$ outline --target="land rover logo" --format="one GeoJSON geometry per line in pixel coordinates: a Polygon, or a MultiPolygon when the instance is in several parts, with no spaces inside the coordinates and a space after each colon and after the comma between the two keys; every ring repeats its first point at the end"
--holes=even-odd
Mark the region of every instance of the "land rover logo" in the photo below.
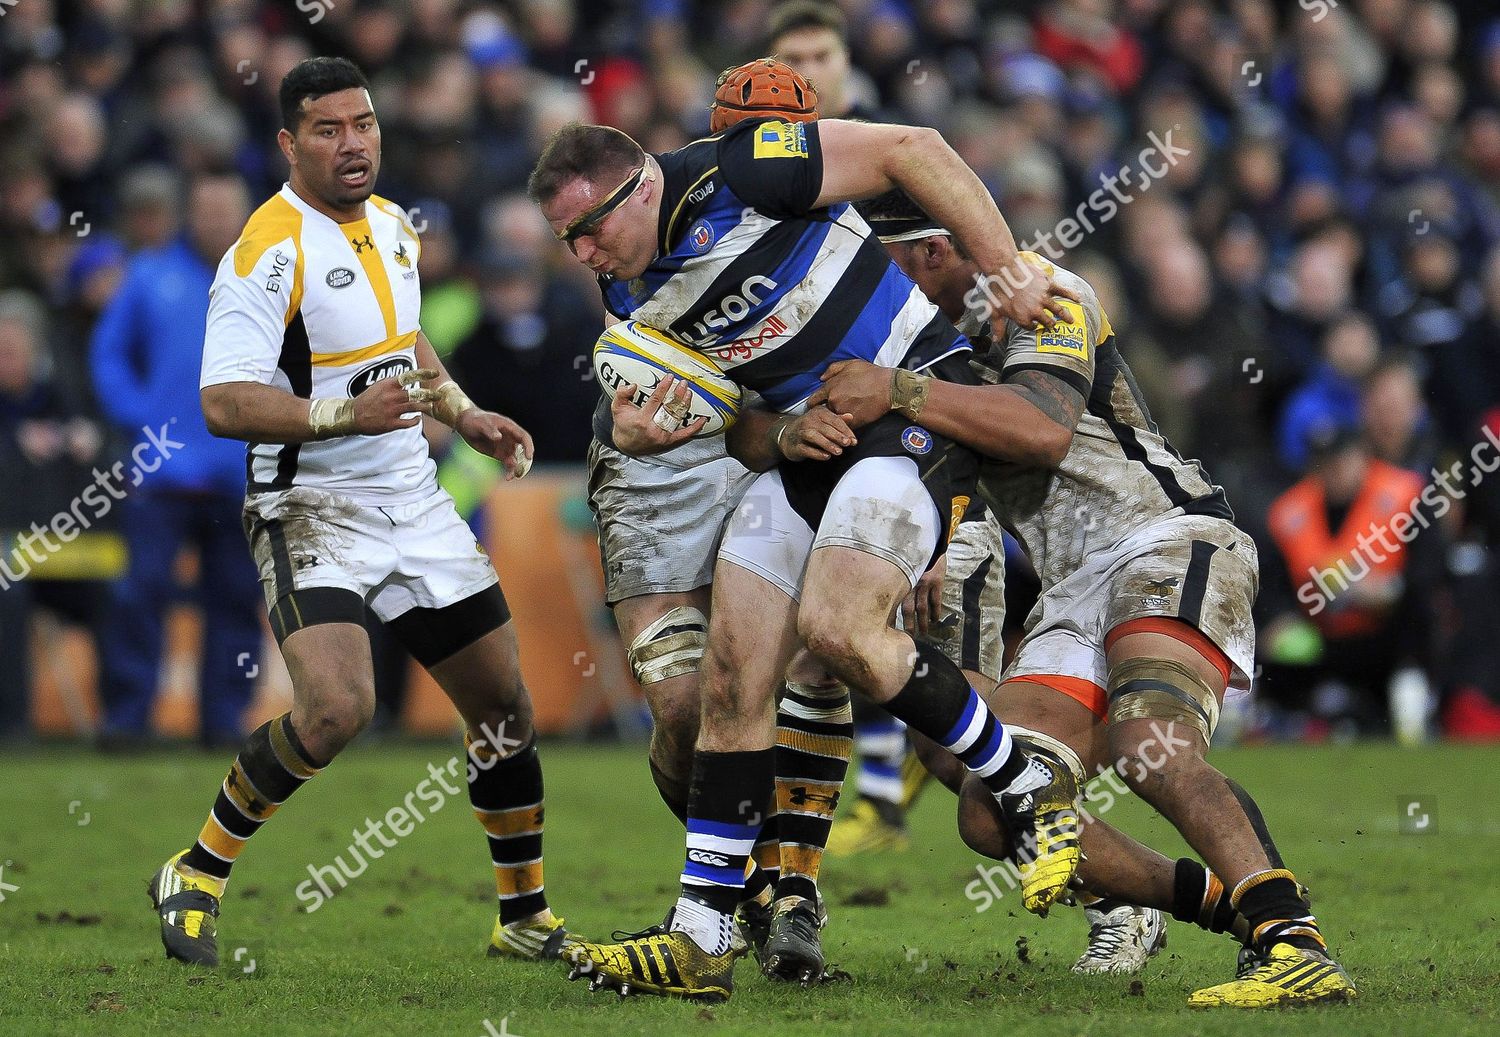
{"type": "Polygon", "coordinates": [[[415,369],[414,364],[409,358],[402,356],[386,357],[365,368],[353,376],[348,385],[348,395],[355,398],[377,382],[415,369]]]}
{"type": "Polygon", "coordinates": [[[339,289],[352,284],[355,278],[353,271],[348,268],[339,267],[334,269],[327,274],[326,281],[329,287],[339,289]]]}

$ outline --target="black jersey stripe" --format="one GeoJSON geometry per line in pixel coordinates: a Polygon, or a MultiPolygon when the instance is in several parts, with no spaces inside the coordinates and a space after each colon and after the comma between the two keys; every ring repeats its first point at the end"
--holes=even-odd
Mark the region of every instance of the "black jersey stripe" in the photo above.
{"type": "Polygon", "coordinates": [[[777,386],[789,378],[817,368],[837,350],[850,330],[862,315],[862,304],[870,299],[891,264],[885,249],[870,238],[860,245],[854,258],[825,300],[797,334],[778,349],[751,360],[734,369],[736,380],[757,391],[777,386]]]}
{"type": "Polygon", "coordinates": [[[1210,494],[1196,498],[1183,507],[1184,514],[1221,518],[1231,522],[1235,521],[1235,516],[1222,487],[1215,486],[1210,494]]]}
{"type": "MultiPolygon", "coordinates": [[[[312,377],[310,344],[303,316],[299,310],[286,328],[278,366],[288,377],[294,395],[305,399],[311,397],[312,377]]],[[[284,444],[278,453],[276,476],[272,484],[277,489],[292,487],[296,475],[301,444],[284,444]]]]}
{"type": "Polygon", "coordinates": [[[700,190],[709,179],[719,172],[719,167],[714,165],[700,175],[683,189],[681,197],[668,220],[661,238],[661,250],[664,254],[672,252],[678,240],[677,229],[682,218],[696,215],[699,209],[707,207],[711,194],[705,197],[694,207],[688,208],[689,197],[696,190],[700,190]]]}
{"type": "Polygon", "coordinates": [[[1079,393],[1082,398],[1086,399],[1090,396],[1091,386],[1086,376],[1079,372],[1059,365],[1038,362],[1016,364],[1005,368],[1003,373],[1006,380],[1013,374],[1025,371],[1037,371],[1058,379],[1079,393]]]}
{"type": "MultiPolygon", "coordinates": [[[[674,198],[679,200],[670,210],[667,204],[662,204],[658,218],[657,237],[664,255],[671,253],[674,242],[668,240],[669,231],[684,215],[681,202],[690,192],[689,185],[718,168],[718,143],[715,137],[697,139],[673,152],[652,155],[663,174],[662,197],[664,202],[674,198]]],[[[689,206],[687,215],[696,215],[696,211],[711,203],[707,197],[703,202],[689,206]]]]}
{"type": "Polygon", "coordinates": [[[1141,441],[1136,427],[1120,419],[1116,412],[1113,396],[1117,381],[1123,381],[1135,399],[1142,418],[1150,431],[1156,431],[1128,368],[1111,338],[1096,351],[1096,375],[1086,409],[1106,422],[1118,442],[1126,458],[1141,465],[1153,477],[1174,508],[1184,508],[1193,502],[1194,496],[1184,488],[1172,470],[1153,461],[1141,441]]]}

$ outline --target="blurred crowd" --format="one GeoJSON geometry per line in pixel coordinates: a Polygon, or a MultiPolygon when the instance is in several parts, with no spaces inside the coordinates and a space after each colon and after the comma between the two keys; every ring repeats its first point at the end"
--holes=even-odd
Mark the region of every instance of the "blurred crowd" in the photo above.
{"type": "MultiPolygon", "coordinates": [[[[819,87],[824,114],[935,125],[993,191],[1019,242],[1035,245],[1094,283],[1158,421],[1181,453],[1202,459],[1262,548],[1261,673],[1251,732],[1304,738],[1390,732],[1413,740],[1438,727],[1457,737],[1500,735],[1500,581],[1491,547],[1500,533],[1500,488],[1475,461],[1500,432],[1500,19],[1491,0],[1018,0],[845,0],[841,3],[410,0],[26,0],[0,9],[0,532],[9,548],[0,611],[0,733],[25,729],[26,631],[39,615],[90,629],[100,641],[104,735],[139,735],[160,670],[161,611],[193,578],[173,562],[184,544],[196,545],[205,583],[204,739],[232,742],[245,682],[232,671],[256,638],[260,600],[235,514],[243,477],[241,447],[208,438],[196,405],[198,353],[211,273],[250,211],[283,183],[276,87],[292,64],[315,53],[350,56],[369,74],[385,147],[378,192],[408,208],[422,236],[423,328],[472,397],[529,428],[543,463],[582,462],[596,393],[587,359],[602,311],[585,271],[560,251],[522,191],[545,136],[571,119],[612,123],[659,152],[704,135],[717,71],[761,54],[779,53],[819,87]],[[15,537],[78,506],[79,493],[164,427],[187,447],[54,549],[15,537]],[[1409,512],[1420,532],[1368,553],[1359,544],[1409,512]],[[1412,501],[1456,462],[1455,476],[1417,508],[1412,501]]],[[[485,471],[454,460],[444,472],[461,501],[477,499],[485,471]]]]}

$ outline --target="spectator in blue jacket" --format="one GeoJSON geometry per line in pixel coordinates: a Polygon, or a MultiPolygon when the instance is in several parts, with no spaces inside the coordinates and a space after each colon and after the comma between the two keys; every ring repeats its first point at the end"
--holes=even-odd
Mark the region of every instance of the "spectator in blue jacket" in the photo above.
{"type": "Polygon", "coordinates": [[[244,445],[210,436],[200,410],[198,384],[210,288],[219,260],[232,246],[250,214],[246,186],[234,175],[203,175],[189,185],[185,234],[161,248],[142,251],[129,263],[121,287],[95,326],[92,345],[94,387],[100,407],[128,444],[171,442],[170,457],[147,458],[121,506],[121,526],[130,551],[127,574],[115,584],[102,638],[101,694],[104,710],[100,745],[122,749],[145,741],[159,677],[165,615],[177,595],[175,562],[184,545],[193,544],[199,553],[198,597],[204,621],[200,678],[201,736],[206,744],[239,744],[242,714],[249,701],[260,656],[260,594],[256,574],[245,549],[240,517],[245,481],[244,445]]]}
{"type": "Polygon", "coordinates": [[[1281,462],[1290,473],[1303,473],[1308,463],[1308,435],[1312,429],[1332,423],[1341,427],[1356,427],[1360,422],[1362,385],[1374,368],[1379,357],[1379,343],[1374,325],[1363,313],[1350,312],[1332,323],[1322,339],[1322,361],[1311,376],[1291,394],[1281,416],[1278,432],[1278,451],[1281,462]]]}

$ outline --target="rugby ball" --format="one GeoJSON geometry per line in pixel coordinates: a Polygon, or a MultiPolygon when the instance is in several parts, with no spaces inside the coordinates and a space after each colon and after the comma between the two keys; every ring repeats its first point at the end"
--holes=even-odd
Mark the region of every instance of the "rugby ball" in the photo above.
{"type": "Polygon", "coordinates": [[[629,383],[638,387],[634,402],[640,407],[668,374],[682,379],[689,388],[689,412],[681,424],[688,424],[700,417],[707,420],[695,439],[720,434],[733,425],[743,400],[740,387],[728,378],[714,362],[703,354],[679,344],[655,329],[631,319],[611,325],[598,339],[593,350],[594,371],[602,389],[611,396],[623,385],[629,383]]]}

